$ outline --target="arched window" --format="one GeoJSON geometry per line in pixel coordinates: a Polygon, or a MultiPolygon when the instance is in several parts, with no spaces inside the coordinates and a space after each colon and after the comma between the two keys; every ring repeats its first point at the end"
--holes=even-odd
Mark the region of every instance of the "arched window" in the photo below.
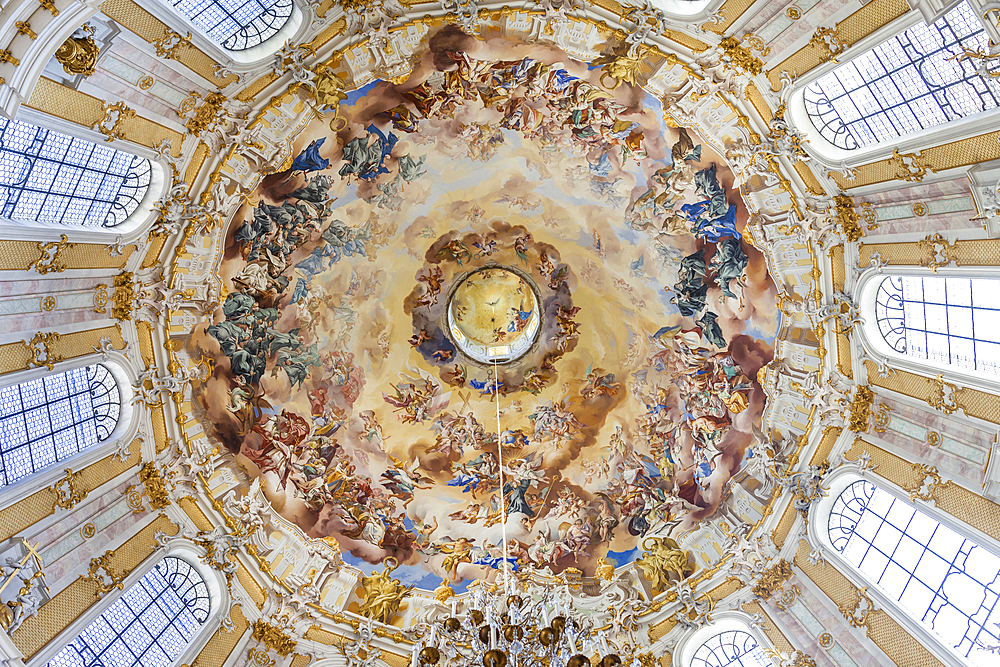
{"type": "Polygon", "coordinates": [[[214,41],[229,51],[241,51],[259,45],[277,33],[290,18],[293,8],[293,0],[172,0],[173,6],[185,15],[214,41]]]}
{"type": "Polygon", "coordinates": [[[846,488],[833,504],[828,525],[829,536],[834,549],[904,610],[926,626],[972,665],[996,665],[996,656],[985,648],[1000,646],[1000,585],[1000,558],[868,481],[859,480],[846,488]]]}
{"type": "Polygon", "coordinates": [[[14,220],[111,227],[121,224],[137,209],[149,187],[152,167],[150,161],[109,147],[29,124],[0,117],[0,216],[14,220]]]}
{"type": "Polygon", "coordinates": [[[928,277],[896,277],[883,278],[876,295],[875,315],[880,332],[889,346],[898,352],[921,359],[933,360],[971,370],[1000,375],[1000,301],[996,296],[1000,286],[1000,281],[987,279],[928,277]]]}
{"type": "MultiPolygon", "coordinates": [[[[987,52],[989,39],[974,11],[964,1],[929,26],[921,23],[886,41],[864,54],[822,76],[804,90],[804,104],[813,124],[823,137],[839,148],[852,150],[995,108],[1000,100],[1000,80],[977,73],[981,60],[969,58],[957,59],[968,51],[987,52]]],[[[986,65],[993,76],[1000,76],[1000,63],[991,62],[986,65]]]]}
{"type": "Polygon", "coordinates": [[[739,630],[733,630],[720,633],[706,640],[695,652],[690,667],[773,667],[773,663],[766,655],[756,640],[750,633],[739,630]]]}
{"type": "Polygon", "coordinates": [[[144,667],[169,667],[209,617],[210,595],[205,582],[195,568],[181,558],[166,556],[139,581],[128,589],[75,639],[47,663],[47,667],[133,667],[140,664],[144,667]]]}
{"type": "Polygon", "coordinates": [[[2,461],[0,485],[7,485],[53,463],[63,460],[108,438],[117,425],[121,409],[120,395],[117,383],[109,369],[100,363],[0,388],[0,457],[2,461]]]}

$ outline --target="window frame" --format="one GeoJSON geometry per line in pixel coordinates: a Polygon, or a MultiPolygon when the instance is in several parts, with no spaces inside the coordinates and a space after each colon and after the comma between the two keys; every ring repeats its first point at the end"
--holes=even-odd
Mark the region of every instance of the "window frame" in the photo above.
{"type": "Polygon", "coordinates": [[[753,618],[747,613],[736,610],[718,610],[712,612],[713,622],[702,627],[689,631],[679,639],[674,651],[671,663],[672,667],[690,667],[695,653],[708,640],[722,633],[732,631],[743,631],[754,637],[760,647],[766,651],[775,649],[773,644],[764,632],[754,622],[753,618]]]}
{"type": "MultiPolygon", "coordinates": [[[[288,42],[297,43],[303,39],[312,22],[316,19],[314,10],[303,7],[300,0],[293,0],[293,7],[291,15],[284,25],[273,35],[258,45],[242,51],[229,51],[211,38],[186,15],[174,7],[169,0],[156,0],[159,18],[172,29],[185,37],[190,31],[192,45],[209,55],[220,64],[230,67],[235,71],[251,71],[264,64],[288,42]]],[[[218,80],[210,80],[214,84],[219,84],[218,80]]]]}
{"type": "Polygon", "coordinates": [[[883,279],[891,277],[982,278],[1000,280],[1000,266],[981,266],[939,267],[936,273],[925,267],[915,266],[890,266],[879,270],[868,268],[859,276],[854,291],[859,312],[864,318],[864,323],[854,326],[851,338],[852,356],[855,372],[861,372],[864,365],[857,352],[856,345],[870,358],[878,363],[886,363],[892,368],[931,378],[941,375],[943,380],[959,386],[991,393],[1000,392],[1000,375],[978,372],[931,359],[921,359],[896,351],[883,338],[876,317],[875,306],[879,288],[883,279]]]}
{"type": "MultiPolygon", "coordinates": [[[[832,170],[869,163],[892,157],[894,148],[904,154],[947,143],[1000,130],[1000,108],[993,110],[998,113],[986,112],[951,121],[893,139],[888,139],[853,150],[842,149],[829,142],[812,123],[804,103],[804,92],[807,87],[832,70],[855,59],[892,37],[916,25],[925,21],[919,9],[913,9],[857,42],[836,62],[829,61],[813,69],[782,91],[781,97],[788,100],[787,120],[792,127],[805,134],[804,150],[822,166],[832,170]]],[[[998,40],[997,28],[980,18],[989,37],[998,40]]],[[[949,2],[945,13],[964,0],[949,2]]],[[[941,177],[930,174],[923,181],[940,180],[941,177]]]]}
{"type": "Polygon", "coordinates": [[[113,227],[91,226],[34,221],[14,220],[0,217],[0,237],[13,240],[58,241],[64,233],[71,242],[106,244],[117,238],[141,240],[159,217],[155,204],[166,195],[171,184],[168,176],[170,169],[154,151],[142,145],[118,140],[107,142],[104,135],[84,127],[23,106],[17,116],[17,120],[57,132],[113,148],[149,160],[151,165],[150,183],[136,210],[122,223],[113,227]]]}
{"type": "MultiPolygon", "coordinates": [[[[122,590],[114,590],[92,604],[87,610],[68,625],[42,649],[31,658],[31,664],[43,667],[132,586],[139,582],[145,574],[164,558],[170,556],[181,558],[194,568],[201,576],[208,588],[211,606],[209,616],[173,663],[172,667],[185,664],[192,664],[209,639],[219,630],[222,617],[229,614],[233,601],[226,592],[227,586],[224,574],[204,565],[201,554],[191,544],[174,542],[164,549],[155,550],[124,578],[122,590]]],[[[136,531],[122,537],[125,542],[143,527],[137,526],[136,531]]]]}
{"type": "Polygon", "coordinates": [[[884,610],[918,642],[944,664],[953,667],[969,667],[968,663],[921,622],[883,593],[876,582],[870,580],[835,548],[829,536],[828,523],[836,500],[849,486],[858,481],[867,481],[912,507],[922,512],[965,538],[972,540],[993,553],[1000,555],[1000,542],[940,509],[932,502],[911,502],[908,493],[889,480],[869,471],[863,470],[851,461],[831,471],[826,481],[827,495],[811,506],[806,530],[809,544],[818,547],[829,568],[834,567],[857,588],[867,587],[866,593],[872,600],[875,608],[884,610]]]}
{"type": "MultiPolygon", "coordinates": [[[[121,410],[117,425],[108,438],[100,443],[76,453],[66,459],[53,463],[6,486],[0,488],[0,510],[10,506],[41,489],[50,487],[65,477],[67,467],[77,472],[117,451],[119,442],[129,443],[131,455],[135,455],[141,445],[134,442],[138,434],[142,412],[132,402],[133,393],[132,384],[138,378],[138,374],[129,360],[120,352],[111,352],[106,359],[99,353],[78,357],[55,365],[52,371],[44,367],[12,373],[0,376],[0,386],[4,387],[98,363],[108,368],[117,382],[121,401],[121,410]]],[[[151,451],[154,444],[148,443],[151,451]]]]}

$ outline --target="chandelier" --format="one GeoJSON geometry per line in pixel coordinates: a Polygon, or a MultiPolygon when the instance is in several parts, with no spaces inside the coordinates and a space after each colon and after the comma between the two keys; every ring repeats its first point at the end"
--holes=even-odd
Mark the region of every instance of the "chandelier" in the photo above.
{"type": "Polygon", "coordinates": [[[451,617],[426,624],[413,648],[411,667],[614,667],[623,665],[622,658],[610,651],[603,630],[595,631],[590,622],[574,610],[571,605],[562,604],[548,591],[536,596],[519,589],[516,583],[512,584],[508,574],[505,585],[480,585],[470,598],[462,618],[456,613],[454,598],[451,617]],[[588,656],[596,653],[601,656],[595,663],[588,656]]]}

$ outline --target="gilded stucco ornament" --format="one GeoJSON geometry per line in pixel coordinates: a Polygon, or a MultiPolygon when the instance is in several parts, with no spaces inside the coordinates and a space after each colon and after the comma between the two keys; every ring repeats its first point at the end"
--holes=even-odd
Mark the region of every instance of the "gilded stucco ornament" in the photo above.
{"type": "Polygon", "coordinates": [[[671,590],[677,593],[677,600],[684,606],[676,612],[675,617],[679,626],[688,629],[698,629],[713,622],[711,613],[715,607],[715,600],[707,591],[698,596],[688,581],[682,581],[671,590]]]}
{"type": "Polygon", "coordinates": [[[866,432],[868,428],[874,400],[874,393],[868,386],[857,386],[854,397],[850,406],[850,415],[848,423],[848,428],[853,432],[857,433],[866,432]]]}
{"type": "Polygon", "coordinates": [[[672,584],[671,573],[683,580],[694,570],[689,563],[689,553],[682,550],[674,539],[667,537],[650,537],[643,540],[642,547],[645,551],[642,557],[635,560],[635,564],[650,583],[653,597],[667,589],[672,584]]]}
{"type": "Polygon", "coordinates": [[[30,263],[26,270],[28,271],[35,269],[39,274],[44,275],[51,273],[60,273],[66,270],[67,266],[60,256],[63,250],[74,247],[75,244],[69,243],[66,235],[62,234],[59,241],[43,242],[38,242],[37,245],[40,254],[39,258],[30,263]]]}
{"type": "Polygon", "coordinates": [[[831,61],[835,63],[838,62],[838,57],[847,49],[847,44],[843,42],[841,37],[837,28],[818,27],[809,41],[809,45],[820,48],[824,53],[820,57],[822,62],[831,61]]]}
{"type": "Polygon", "coordinates": [[[28,341],[22,341],[31,357],[24,369],[44,367],[50,371],[54,369],[54,365],[64,360],[63,355],[53,352],[52,347],[60,338],[60,334],[56,332],[38,332],[28,341]]]}
{"type": "Polygon", "coordinates": [[[786,559],[782,558],[779,562],[767,569],[762,571],[752,590],[753,594],[758,598],[766,601],[772,597],[775,593],[781,590],[784,585],[793,574],[791,565],[786,559]]]}
{"type": "Polygon", "coordinates": [[[772,659],[777,667],[816,667],[817,664],[813,658],[799,650],[795,649],[790,652],[780,652],[769,649],[765,651],[772,659]]]}
{"type": "Polygon", "coordinates": [[[365,617],[388,625],[396,614],[404,598],[408,596],[414,586],[402,585],[399,579],[391,579],[390,574],[400,565],[395,557],[389,557],[384,560],[384,570],[362,578],[361,583],[364,590],[364,598],[358,613],[365,617]]]}
{"type": "Polygon", "coordinates": [[[941,475],[936,467],[920,463],[913,463],[912,467],[917,476],[913,481],[900,484],[901,488],[909,493],[910,500],[914,503],[917,499],[934,502],[938,489],[952,485],[951,481],[943,481],[941,475]]]}
{"type": "Polygon", "coordinates": [[[74,472],[68,468],[66,470],[66,476],[57,482],[49,489],[57,495],[54,502],[54,509],[58,508],[66,510],[71,509],[87,497],[88,493],[86,489],[78,487],[78,483],[81,476],[80,472],[74,472]]]}
{"type": "Polygon", "coordinates": [[[925,255],[920,261],[920,265],[930,268],[935,274],[938,268],[948,265],[956,261],[956,250],[957,244],[949,241],[939,233],[935,233],[917,241],[917,246],[925,255]]]}
{"type": "Polygon", "coordinates": [[[889,161],[896,166],[896,178],[904,180],[908,182],[921,182],[928,171],[933,173],[937,171],[928,165],[921,154],[913,153],[899,153],[898,149],[894,149],[892,156],[889,161]]]}
{"type": "Polygon", "coordinates": [[[127,120],[136,117],[136,112],[129,108],[124,102],[121,101],[105,106],[105,114],[103,118],[95,124],[94,128],[106,137],[107,142],[118,140],[125,139],[125,131],[123,126],[127,120]]]}
{"type": "Polygon", "coordinates": [[[111,296],[111,313],[114,318],[123,321],[128,321],[132,319],[132,313],[133,303],[136,297],[133,287],[133,273],[124,271],[114,278],[114,291],[111,296]]]}
{"type": "Polygon", "coordinates": [[[871,598],[867,595],[867,587],[862,587],[859,589],[854,589],[854,599],[839,605],[839,610],[844,616],[852,627],[859,628],[867,628],[868,618],[869,614],[875,609],[874,603],[871,598]]]}
{"type": "Polygon", "coordinates": [[[151,43],[158,57],[173,60],[179,60],[181,56],[185,52],[192,47],[191,41],[192,33],[190,32],[185,36],[171,30],[164,28],[164,35],[151,43]]]}
{"type": "Polygon", "coordinates": [[[190,133],[199,136],[204,132],[214,126],[218,121],[223,105],[227,101],[227,97],[221,93],[214,92],[206,95],[204,103],[196,109],[194,113],[187,121],[185,126],[190,133]]]}
{"type": "Polygon", "coordinates": [[[602,67],[601,83],[611,90],[615,90],[624,83],[634,86],[640,86],[639,74],[647,58],[648,48],[644,47],[638,48],[628,47],[624,44],[615,48],[611,54],[596,59],[591,63],[602,67]],[[605,79],[610,79],[614,85],[608,86],[605,79]]]}
{"type": "Polygon", "coordinates": [[[83,578],[96,584],[98,597],[102,597],[113,590],[124,590],[123,582],[129,573],[119,570],[115,565],[115,552],[110,550],[102,555],[91,560],[88,572],[83,578]]]}
{"type": "Polygon", "coordinates": [[[930,396],[926,399],[928,404],[932,407],[945,413],[950,415],[960,409],[964,409],[965,406],[961,404],[958,397],[961,390],[955,384],[947,382],[943,380],[943,375],[938,374],[933,382],[935,386],[930,396]]]}
{"type": "Polygon", "coordinates": [[[295,648],[297,644],[290,636],[285,633],[279,628],[271,625],[262,619],[258,619],[253,623],[252,638],[261,643],[270,650],[283,657],[287,657],[295,648]]]}
{"type": "Polygon", "coordinates": [[[860,224],[860,218],[855,208],[853,201],[850,196],[839,194],[834,197],[834,201],[837,219],[844,239],[849,242],[854,242],[859,240],[863,233],[860,224]]]}
{"type": "Polygon", "coordinates": [[[54,57],[60,63],[67,74],[90,76],[95,72],[97,59],[100,52],[100,48],[93,38],[94,29],[90,26],[85,24],[75,32],[56,50],[54,57]]]}
{"type": "Polygon", "coordinates": [[[139,470],[138,477],[144,486],[146,495],[153,509],[162,509],[170,505],[170,499],[169,495],[168,484],[161,472],[153,462],[148,462],[139,470]]]}

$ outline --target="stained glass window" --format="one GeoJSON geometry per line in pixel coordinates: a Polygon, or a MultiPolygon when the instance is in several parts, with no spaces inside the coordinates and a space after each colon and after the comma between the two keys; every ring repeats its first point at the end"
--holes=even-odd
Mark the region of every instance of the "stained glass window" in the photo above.
{"type": "Polygon", "coordinates": [[[128,589],[75,639],[47,663],[47,667],[133,667],[140,664],[144,667],[169,667],[209,617],[210,597],[206,584],[195,568],[181,558],[166,556],[139,581],[128,589]]]}
{"type": "MultiPolygon", "coordinates": [[[[988,52],[988,37],[974,11],[964,1],[932,24],[919,23],[821,77],[803,91],[805,106],[813,124],[827,140],[842,149],[852,150],[995,108],[1000,100],[1000,79],[980,75],[977,71],[982,61],[974,58],[957,59],[968,51],[988,52]]],[[[1000,76],[1000,63],[992,62],[986,64],[991,75],[1000,76]]]]}
{"type": "Polygon", "coordinates": [[[766,655],[756,640],[750,633],[738,630],[722,632],[708,639],[698,648],[693,657],[691,667],[773,667],[773,663],[766,655]]]}
{"type": "Polygon", "coordinates": [[[63,460],[108,438],[117,424],[121,408],[119,388],[111,372],[104,365],[96,364],[0,388],[0,485],[7,485],[53,463],[63,460]]]}
{"type": "Polygon", "coordinates": [[[861,480],[852,484],[834,502],[828,525],[831,542],[838,552],[907,612],[922,622],[972,665],[995,666],[997,658],[986,648],[1000,646],[1000,558],[868,481],[861,480]]]}
{"type": "Polygon", "coordinates": [[[1000,302],[996,297],[1000,280],[933,277],[887,277],[880,284],[876,297],[876,318],[881,334],[889,345],[898,352],[921,359],[930,359],[972,370],[1000,375],[1000,302]]]}
{"type": "Polygon", "coordinates": [[[292,0],[172,0],[174,7],[190,18],[195,25],[206,33],[212,39],[229,51],[240,51],[259,45],[277,33],[291,16],[293,5],[292,0]]]}
{"type": "Polygon", "coordinates": [[[94,226],[112,227],[122,223],[137,209],[150,184],[151,164],[148,160],[102,145],[29,124],[0,117],[0,215],[8,219],[94,226]]]}

